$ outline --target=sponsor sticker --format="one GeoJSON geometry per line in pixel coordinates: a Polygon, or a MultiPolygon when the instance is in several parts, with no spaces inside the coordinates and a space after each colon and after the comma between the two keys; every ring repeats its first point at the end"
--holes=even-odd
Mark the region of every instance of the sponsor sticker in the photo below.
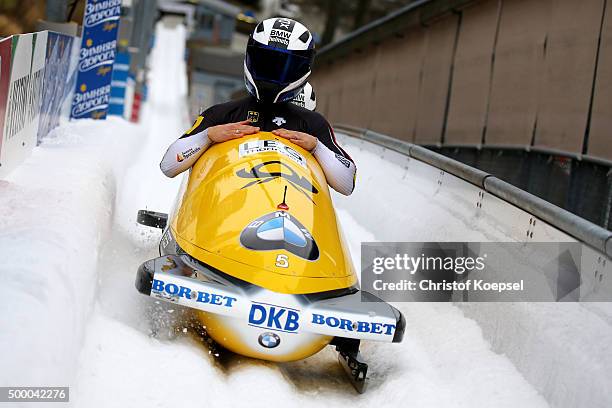
{"type": "Polygon", "coordinates": [[[178,302],[180,298],[191,300],[200,303],[208,304],[228,308],[232,308],[237,300],[235,297],[228,296],[210,291],[203,291],[194,289],[187,286],[165,281],[160,278],[154,278],[153,281],[151,291],[151,296],[173,302],[178,302]]]}
{"type": "Polygon", "coordinates": [[[276,212],[267,214],[251,222],[242,232],[240,238],[241,244],[246,248],[259,251],[274,250],[285,250],[296,256],[313,262],[319,258],[319,249],[314,239],[308,230],[294,217],[283,211],[276,212]]]}
{"type": "Polygon", "coordinates": [[[239,147],[239,156],[240,158],[260,153],[269,152],[276,152],[290,159],[301,166],[305,168],[307,167],[306,160],[302,155],[292,148],[276,140],[258,140],[256,141],[251,141],[243,143],[239,147]]]}
{"type": "Polygon", "coordinates": [[[299,310],[272,304],[256,302],[253,301],[249,313],[248,322],[250,326],[259,327],[282,332],[295,333],[299,328],[299,323],[300,315],[299,310]]]}
{"type": "Polygon", "coordinates": [[[291,101],[291,102],[301,107],[305,108],[306,104],[305,103],[305,96],[303,90],[291,101]]]}
{"type": "Polygon", "coordinates": [[[182,162],[185,160],[198,153],[201,149],[200,147],[196,147],[194,148],[190,148],[185,151],[182,152],[177,154],[177,162],[182,162]]]}
{"type": "Polygon", "coordinates": [[[253,185],[265,183],[277,178],[282,178],[288,182],[299,191],[309,197],[308,193],[318,194],[318,189],[306,178],[298,174],[288,165],[278,160],[272,160],[254,165],[249,171],[245,168],[241,169],[236,172],[236,176],[245,179],[253,179],[241,188],[247,188],[253,185]]]}
{"type": "Polygon", "coordinates": [[[353,320],[320,313],[312,313],[312,319],[311,323],[316,326],[317,325],[329,327],[351,332],[364,333],[368,333],[389,336],[395,334],[396,325],[391,323],[361,321],[353,320]]]}
{"type": "Polygon", "coordinates": [[[269,45],[273,45],[270,43],[275,43],[286,49],[289,44],[291,35],[295,25],[295,23],[293,20],[282,18],[277,18],[274,23],[271,31],[270,36],[269,45]]]}
{"type": "Polygon", "coordinates": [[[259,344],[263,347],[268,348],[273,348],[277,347],[280,343],[280,337],[274,333],[270,332],[266,332],[266,333],[261,334],[258,339],[259,344]]]}

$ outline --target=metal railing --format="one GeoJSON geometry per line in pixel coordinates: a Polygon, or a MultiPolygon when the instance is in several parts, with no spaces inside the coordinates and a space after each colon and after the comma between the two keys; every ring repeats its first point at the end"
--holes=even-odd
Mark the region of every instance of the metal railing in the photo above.
{"type": "Polygon", "coordinates": [[[529,213],[612,258],[612,232],[605,229],[572,213],[546,201],[490,174],[435,152],[424,147],[403,141],[369,130],[342,124],[335,124],[334,128],[350,136],[368,141],[394,151],[401,153],[445,171],[471,183],[481,188],[491,194],[529,213]]]}

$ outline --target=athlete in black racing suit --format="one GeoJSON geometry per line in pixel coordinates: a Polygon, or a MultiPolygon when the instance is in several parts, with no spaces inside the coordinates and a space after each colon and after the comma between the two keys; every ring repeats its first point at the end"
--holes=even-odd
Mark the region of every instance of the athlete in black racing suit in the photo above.
{"type": "Polygon", "coordinates": [[[238,100],[212,106],[199,116],[192,127],[169,147],[160,164],[161,170],[170,178],[190,168],[212,143],[219,143],[263,131],[269,131],[280,138],[284,138],[312,153],[324,171],[329,186],[345,195],[350,195],[354,189],[356,168],[352,159],[337,143],[332,127],[321,114],[292,104],[290,100],[300,92],[306,83],[314,55],[314,42],[310,33],[305,27],[296,21],[280,18],[272,18],[259,23],[249,40],[245,61],[245,81],[251,96],[238,100]]]}
{"type": "Polygon", "coordinates": [[[260,130],[273,132],[278,136],[286,138],[303,147],[311,147],[300,139],[309,136],[315,138],[315,147],[310,150],[321,166],[326,176],[329,185],[337,191],[348,196],[354,190],[355,166],[351,158],[337,143],[332,128],[321,114],[300,107],[288,102],[273,104],[263,104],[250,96],[243,99],[213,106],[200,115],[191,129],[169,147],[161,163],[161,169],[168,177],[173,177],[192,166],[200,156],[212,143],[210,136],[211,128],[221,125],[223,132],[229,132],[226,141],[254,133],[260,130]],[[305,135],[294,135],[299,132],[305,135]]]}

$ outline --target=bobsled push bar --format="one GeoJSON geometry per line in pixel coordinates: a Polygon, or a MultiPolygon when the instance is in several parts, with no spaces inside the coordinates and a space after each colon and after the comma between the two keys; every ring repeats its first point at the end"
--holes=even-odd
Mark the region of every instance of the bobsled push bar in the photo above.
{"type": "MultiPolygon", "coordinates": [[[[236,285],[236,278],[224,279],[222,272],[209,268],[187,255],[166,255],[143,263],[138,270],[136,281],[136,287],[141,293],[165,301],[179,304],[206,312],[219,314],[243,320],[247,325],[253,304],[249,296],[253,288],[260,290],[266,290],[247,283],[236,285]]],[[[296,297],[301,305],[297,319],[298,328],[295,332],[306,332],[344,338],[390,342],[401,342],[406,324],[403,315],[396,309],[368,292],[356,291],[339,297],[311,299],[306,295],[283,295],[295,301],[296,297]]]]}
{"type": "Polygon", "coordinates": [[[137,221],[139,224],[155,228],[164,229],[166,228],[168,218],[168,214],[157,212],[145,210],[138,210],[137,221]]]}

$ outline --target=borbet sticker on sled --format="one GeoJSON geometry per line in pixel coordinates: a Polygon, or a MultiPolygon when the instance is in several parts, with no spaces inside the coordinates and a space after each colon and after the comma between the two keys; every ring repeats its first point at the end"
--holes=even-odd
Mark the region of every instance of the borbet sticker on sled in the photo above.
{"type": "Polygon", "coordinates": [[[282,211],[277,211],[263,216],[250,223],[242,232],[240,237],[240,241],[243,246],[249,249],[256,250],[275,250],[284,249],[291,253],[304,259],[313,261],[318,259],[319,255],[319,249],[313,237],[308,231],[297,219],[282,211]]]}

